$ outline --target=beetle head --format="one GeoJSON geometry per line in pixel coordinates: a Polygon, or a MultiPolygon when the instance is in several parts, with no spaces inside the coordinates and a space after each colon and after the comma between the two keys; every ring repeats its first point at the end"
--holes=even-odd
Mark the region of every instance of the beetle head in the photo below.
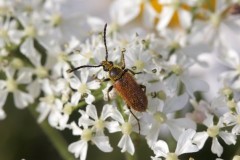
{"type": "Polygon", "coordinates": [[[106,71],[107,71],[111,70],[113,66],[113,62],[111,61],[102,61],[101,65],[103,66],[103,70],[106,71]]]}

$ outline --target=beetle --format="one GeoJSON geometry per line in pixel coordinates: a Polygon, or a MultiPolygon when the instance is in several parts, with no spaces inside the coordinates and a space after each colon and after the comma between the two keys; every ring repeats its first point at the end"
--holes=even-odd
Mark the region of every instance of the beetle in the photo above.
{"type": "Polygon", "coordinates": [[[121,66],[114,65],[113,62],[108,60],[108,50],[106,40],[106,32],[107,24],[105,24],[104,28],[104,32],[103,39],[106,53],[105,58],[99,65],[84,65],[71,69],[68,70],[69,73],[82,68],[87,68],[92,67],[96,68],[99,67],[103,67],[104,71],[108,72],[109,76],[110,77],[103,80],[104,81],[112,81],[113,85],[112,85],[108,88],[107,93],[108,100],[110,99],[109,92],[114,88],[127,105],[127,106],[131,113],[137,121],[139,130],[139,134],[140,132],[140,125],[139,120],[134,114],[131,109],[134,109],[135,111],[142,112],[146,111],[148,103],[147,97],[146,94],[146,88],[144,85],[138,84],[133,76],[133,75],[142,73],[140,72],[135,73],[135,72],[127,68],[125,68],[125,63],[124,54],[125,50],[122,50],[121,61],[121,66]]]}

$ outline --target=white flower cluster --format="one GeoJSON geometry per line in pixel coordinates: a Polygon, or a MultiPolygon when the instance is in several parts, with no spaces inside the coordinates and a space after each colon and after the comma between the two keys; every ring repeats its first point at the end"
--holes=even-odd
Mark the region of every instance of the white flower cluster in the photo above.
{"type": "MultiPolygon", "coordinates": [[[[135,146],[132,139],[132,135],[136,134],[142,137],[154,153],[151,158],[155,160],[163,159],[176,160],[183,154],[201,151],[207,139],[212,139],[211,152],[221,158],[224,150],[218,139],[221,139],[228,145],[235,145],[240,131],[240,32],[240,2],[236,0],[215,0],[211,1],[197,0],[188,1],[182,0],[154,0],[150,1],[138,0],[115,0],[109,4],[109,20],[106,37],[109,55],[107,59],[117,65],[121,62],[121,53],[124,48],[126,68],[143,74],[134,75],[138,84],[145,85],[148,104],[146,112],[138,112],[131,108],[132,113],[114,90],[110,92],[110,101],[107,101],[108,88],[114,82],[102,82],[109,76],[101,67],[93,68],[86,67],[72,73],[67,73],[67,70],[84,65],[98,65],[105,60],[106,53],[103,39],[104,17],[91,16],[87,13],[78,13],[80,1],[50,0],[9,0],[0,2],[0,119],[6,119],[5,107],[9,107],[6,102],[9,94],[13,94],[14,105],[19,109],[36,106],[36,110],[39,114],[38,120],[39,124],[46,119],[52,127],[61,130],[70,129],[73,136],[80,136],[79,140],[70,144],[68,150],[81,160],[85,160],[87,156],[88,145],[95,144],[102,152],[111,152],[113,149],[111,145],[111,133],[119,132],[122,136],[118,143],[121,152],[126,152],[135,155],[135,146]],[[176,151],[169,149],[168,142],[162,139],[170,139],[176,142],[176,151]],[[200,125],[205,127],[198,131],[200,125]],[[101,114],[97,108],[101,108],[101,114]],[[139,119],[141,130],[138,125],[139,119]],[[102,107],[102,102],[106,104],[102,107]]],[[[240,159],[237,155],[228,159],[240,159]]]]}

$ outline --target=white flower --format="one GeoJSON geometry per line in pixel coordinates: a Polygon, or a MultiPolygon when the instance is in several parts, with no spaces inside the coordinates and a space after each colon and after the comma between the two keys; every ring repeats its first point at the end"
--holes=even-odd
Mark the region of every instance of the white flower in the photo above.
{"type": "Polygon", "coordinates": [[[20,42],[21,37],[22,39],[22,35],[17,29],[18,25],[16,21],[16,20],[8,18],[5,20],[2,18],[0,18],[0,48],[5,47],[13,45],[18,45],[20,42]]]}
{"type": "Polygon", "coordinates": [[[111,128],[118,125],[119,124],[115,121],[107,121],[107,118],[110,117],[112,109],[111,108],[112,106],[107,104],[103,106],[103,108],[100,117],[98,117],[96,107],[93,105],[91,104],[86,107],[86,112],[85,112],[81,110],[79,111],[81,114],[81,118],[80,118],[78,123],[83,126],[90,126],[92,127],[91,130],[96,133],[95,134],[99,136],[103,136],[104,134],[104,128],[109,128],[107,129],[111,130],[111,128]]]}
{"type": "Polygon", "coordinates": [[[158,63],[157,65],[162,66],[168,71],[170,75],[166,78],[164,82],[171,92],[176,93],[181,85],[181,83],[184,85],[187,92],[193,99],[195,97],[193,92],[200,91],[204,92],[208,91],[209,87],[207,83],[204,81],[197,78],[192,78],[189,72],[189,68],[193,65],[193,63],[184,53],[180,53],[175,56],[172,56],[170,62],[167,62],[167,64],[162,64],[158,63]]]}
{"type": "Polygon", "coordinates": [[[20,90],[19,85],[24,84],[24,85],[28,84],[31,80],[31,73],[25,68],[18,71],[17,77],[16,79],[14,78],[15,72],[15,70],[11,68],[6,68],[5,70],[6,78],[7,76],[6,80],[0,80],[0,108],[2,108],[5,103],[8,93],[13,93],[14,103],[16,106],[16,107],[21,109],[27,106],[31,103],[33,103],[33,97],[29,94],[20,90]]]}
{"type": "Polygon", "coordinates": [[[205,17],[206,15],[207,21],[196,21],[194,27],[193,37],[196,37],[191,39],[194,41],[197,40],[197,41],[202,40],[210,44],[214,47],[215,51],[221,52],[222,48],[220,46],[234,49],[238,50],[239,46],[236,42],[240,41],[239,37],[240,33],[238,29],[239,27],[238,20],[238,16],[231,15],[227,8],[234,4],[233,2],[228,3],[230,2],[223,0],[217,0],[214,7],[215,7],[214,11],[210,10],[203,10],[205,17]]]}
{"type": "Polygon", "coordinates": [[[157,29],[160,30],[161,30],[167,27],[170,23],[175,15],[177,15],[177,17],[181,26],[182,27],[186,29],[186,28],[190,27],[192,18],[192,14],[187,10],[183,8],[185,7],[181,7],[182,4],[185,4],[180,0],[181,1],[171,0],[159,0],[160,4],[163,5],[163,8],[159,16],[159,21],[157,25],[157,29]]]}
{"type": "Polygon", "coordinates": [[[147,134],[146,138],[148,143],[150,147],[157,141],[160,131],[164,131],[163,130],[166,126],[170,131],[173,137],[177,140],[182,132],[187,128],[191,128],[195,129],[196,128],[196,124],[194,122],[187,118],[180,118],[174,119],[172,116],[173,113],[183,108],[186,104],[188,100],[188,95],[184,94],[180,96],[166,97],[167,98],[165,102],[159,99],[151,99],[153,100],[149,102],[149,109],[148,107],[149,113],[145,114],[145,118],[149,119],[151,126],[150,124],[150,129],[147,134]]]}
{"type": "MultiPolygon", "coordinates": [[[[52,75],[52,76],[56,77],[60,77],[62,76],[67,77],[67,70],[70,68],[69,61],[74,58],[70,55],[79,44],[79,42],[76,38],[72,37],[71,38],[69,42],[70,43],[65,44],[65,45],[60,42],[59,43],[56,39],[55,42],[53,44],[49,44],[46,49],[48,53],[48,56],[46,64],[50,69],[51,67],[52,75]]],[[[76,58],[76,56],[73,57],[76,58]]]]}
{"type": "Polygon", "coordinates": [[[44,93],[44,97],[42,97],[40,98],[40,102],[38,105],[37,110],[40,114],[38,118],[38,122],[40,123],[41,122],[48,116],[48,120],[50,125],[54,127],[57,127],[62,116],[61,112],[63,107],[62,101],[56,96],[60,93],[55,89],[55,88],[51,81],[47,79],[46,79],[42,81],[42,89],[44,93]]]}
{"type": "Polygon", "coordinates": [[[228,126],[233,126],[232,131],[232,133],[236,135],[240,135],[240,102],[238,102],[236,108],[236,112],[231,112],[233,111],[228,112],[223,115],[223,122],[228,126]]]}
{"type": "Polygon", "coordinates": [[[156,156],[151,158],[154,159],[157,157],[163,157],[170,160],[177,160],[179,156],[185,153],[190,153],[199,151],[199,149],[197,146],[193,144],[192,139],[197,131],[190,129],[187,130],[185,130],[180,136],[177,142],[177,146],[176,147],[175,152],[173,152],[169,151],[168,145],[165,141],[161,140],[158,140],[155,144],[154,142],[153,149],[154,152],[156,156]]]}
{"type": "Polygon", "coordinates": [[[201,100],[198,104],[195,99],[194,101],[193,99],[190,101],[192,104],[194,108],[194,111],[192,113],[188,113],[187,116],[195,121],[199,123],[201,123],[207,118],[206,115],[210,114],[215,115],[220,117],[221,116],[225,113],[229,111],[229,108],[227,106],[227,102],[226,97],[222,96],[220,96],[215,98],[214,98],[210,104],[207,102],[203,100],[201,100]]]}
{"type": "Polygon", "coordinates": [[[150,28],[154,26],[155,19],[157,18],[157,13],[149,1],[139,0],[134,0],[130,1],[126,0],[115,0],[112,4],[110,9],[110,13],[112,20],[116,23],[121,26],[124,25],[137,18],[138,15],[140,15],[142,6],[144,6],[143,9],[143,15],[142,19],[145,26],[150,28]]]}
{"type": "Polygon", "coordinates": [[[51,32],[50,39],[54,40],[59,39],[65,41],[66,41],[70,40],[73,35],[76,37],[83,38],[89,33],[89,29],[86,26],[86,17],[87,19],[86,13],[82,12],[82,10],[80,9],[82,5],[78,7],[75,7],[79,5],[79,1],[61,1],[49,0],[44,3],[44,8],[43,6],[44,11],[43,18],[51,29],[51,32]]]}
{"type": "Polygon", "coordinates": [[[143,46],[141,45],[135,46],[137,45],[131,44],[133,46],[129,46],[126,51],[125,55],[126,63],[126,67],[131,69],[136,72],[145,71],[151,71],[153,67],[152,60],[152,58],[149,52],[144,51],[143,46]]]}
{"type": "Polygon", "coordinates": [[[79,73],[80,75],[80,77],[79,78],[75,76],[68,81],[70,81],[70,85],[72,89],[76,90],[76,92],[74,92],[71,98],[71,102],[73,105],[77,105],[79,101],[85,93],[86,95],[87,93],[87,98],[86,96],[85,100],[87,104],[91,104],[95,99],[95,97],[91,94],[91,90],[95,90],[99,88],[100,88],[100,82],[96,80],[88,81],[89,71],[86,69],[81,69],[79,73]]]}
{"type": "Polygon", "coordinates": [[[221,52],[221,54],[219,56],[222,63],[230,69],[228,71],[224,71],[220,76],[220,78],[223,82],[224,84],[228,84],[232,88],[238,90],[240,90],[240,58],[239,53],[238,53],[234,50],[233,50],[230,49],[225,52],[221,52]]]}
{"type": "Polygon", "coordinates": [[[72,129],[73,135],[76,135],[81,136],[81,139],[69,145],[68,150],[73,153],[74,153],[76,158],[80,157],[80,160],[85,160],[87,156],[88,144],[89,140],[90,141],[98,147],[101,151],[106,152],[110,152],[113,150],[109,143],[109,138],[106,136],[102,136],[94,135],[92,130],[86,127],[85,127],[82,129],[77,126],[73,121],[70,128],[72,129]]]}
{"type": "MultiPolygon", "coordinates": [[[[127,123],[124,119],[122,115],[116,108],[117,107],[112,107],[112,112],[111,117],[121,124],[116,126],[111,126],[111,128],[109,128],[110,133],[121,131],[123,135],[120,140],[117,146],[121,148],[121,152],[126,152],[126,151],[132,155],[134,154],[135,150],[135,148],[132,140],[130,136],[130,135],[133,131],[138,132],[139,132],[138,124],[137,123],[135,118],[130,113],[127,123]]],[[[141,130],[140,132],[144,132],[145,129],[142,125],[141,127],[141,123],[140,122],[141,130]]]]}
{"type": "Polygon", "coordinates": [[[211,151],[216,154],[219,158],[221,156],[223,152],[223,148],[219,142],[218,140],[218,136],[222,138],[223,140],[227,145],[234,144],[236,143],[236,139],[237,137],[233,134],[226,131],[222,131],[221,129],[223,128],[222,120],[220,119],[217,125],[214,125],[213,119],[213,115],[207,115],[207,117],[204,121],[203,124],[208,127],[206,131],[196,133],[194,137],[193,138],[193,143],[197,145],[199,149],[202,149],[208,137],[212,138],[212,142],[211,151]]]}
{"type": "Polygon", "coordinates": [[[27,16],[28,15],[21,14],[17,15],[17,17],[24,29],[22,32],[25,38],[24,42],[21,44],[20,49],[21,53],[23,54],[34,64],[36,63],[35,58],[38,62],[38,59],[40,59],[40,55],[36,49],[34,45],[34,39],[36,39],[43,47],[48,44],[50,40],[49,39],[47,36],[47,34],[49,30],[50,29],[46,27],[42,20],[41,14],[37,12],[33,12],[33,13],[27,16]],[[37,21],[35,20],[38,19],[37,21]]]}

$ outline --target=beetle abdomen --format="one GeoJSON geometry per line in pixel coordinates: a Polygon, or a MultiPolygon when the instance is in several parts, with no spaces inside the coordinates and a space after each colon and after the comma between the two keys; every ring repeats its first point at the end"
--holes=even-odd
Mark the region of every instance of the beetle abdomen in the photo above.
{"type": "Polygon", "coordinates": [[[145,93],[140,86],[136,81],[132,75],[130,73],[126,72],[121,78],[114,82],[113,86],[121,97],[123,98],[127,105],[137,111],[142,112],[146,110],[148,103],[148,101],[145,93]]]}

